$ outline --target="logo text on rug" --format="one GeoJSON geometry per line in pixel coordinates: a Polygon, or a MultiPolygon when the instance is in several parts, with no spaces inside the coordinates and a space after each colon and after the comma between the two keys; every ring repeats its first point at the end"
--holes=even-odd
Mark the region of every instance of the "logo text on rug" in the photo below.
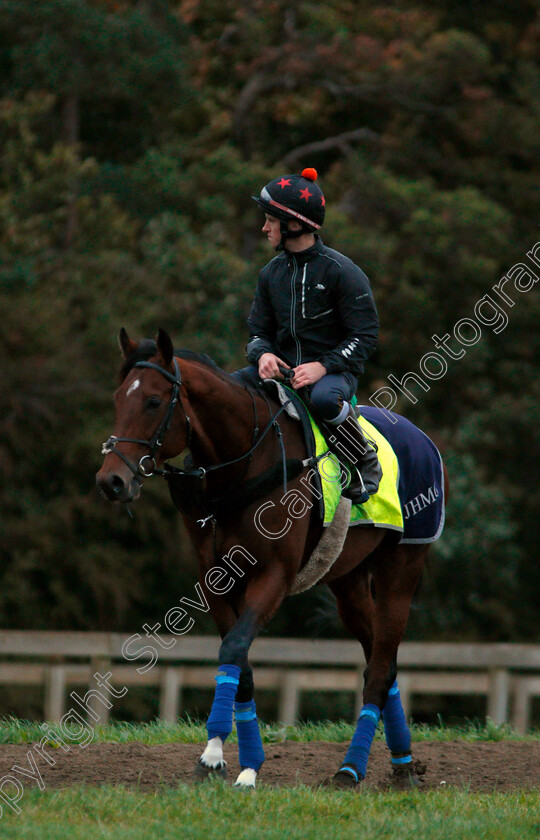
{"type": "Polygon", "coordinates": [[[428,488],[427,494],[421,493],[405,504],[403,508],[403,514],[404,520],[406,520],[420,512],[428,506],[436,501],[440,494],[440,488],[435,484],[428,488]]]}

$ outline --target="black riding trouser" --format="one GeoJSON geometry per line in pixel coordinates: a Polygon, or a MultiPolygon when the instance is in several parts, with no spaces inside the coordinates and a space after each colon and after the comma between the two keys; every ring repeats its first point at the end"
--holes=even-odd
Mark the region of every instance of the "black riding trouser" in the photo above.
{"type": "MultiPolygon", "coordinates": [[[[356,391],[358,380],[352,373],[344,372],[337,374],[327,374],[308,388],[311,401],[323,419],[329,422],[334,421],[342,411],[344,402],[349,403],[356,391]]],[[[259,376],[257,367],[251,365],[230,374],[239,381],[243,381],[255,386],[261,381],[259,376]]]]}

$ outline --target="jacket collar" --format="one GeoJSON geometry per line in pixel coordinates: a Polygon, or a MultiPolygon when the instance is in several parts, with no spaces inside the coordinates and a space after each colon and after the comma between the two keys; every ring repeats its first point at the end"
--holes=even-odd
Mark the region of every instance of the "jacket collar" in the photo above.
{"type": "Polygon", "coordinates": [[[309,248],[300,252],[290,252],[285,249],[285,253],[288,259],[294,257],[298,264],[302,265],[320,254],[324,247],[323,243],[318,234],[315,234],[315,243],[309,248]]]}

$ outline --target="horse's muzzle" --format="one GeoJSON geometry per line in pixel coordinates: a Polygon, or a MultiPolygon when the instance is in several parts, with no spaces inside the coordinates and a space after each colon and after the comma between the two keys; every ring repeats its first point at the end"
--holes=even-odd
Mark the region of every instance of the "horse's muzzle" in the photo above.
{"type": "Polygon", "coordinates": [[[130,502],[136,500],[140,494],[140,482],[133,477],[129,477],[127,480],[118,473],[108,471],[105,473],[101,469],[96,476],[96,483],[99,490],[109,501],[118,502],[130,502]]]}

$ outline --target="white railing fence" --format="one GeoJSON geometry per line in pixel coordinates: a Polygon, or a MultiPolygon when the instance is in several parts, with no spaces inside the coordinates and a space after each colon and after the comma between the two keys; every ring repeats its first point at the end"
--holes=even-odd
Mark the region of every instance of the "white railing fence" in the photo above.
{"type": "MultiPolygon", "coordinates": [[[[160,698],[159,713],[162,720],[173,721],[182,712],[182,689],[187,688],[214,688],[219,638],[207,636],[160,636],[163,646],[148,638],[109,633],[16,631],[0,630],[0,684],[45,686],[44,720],[59,721],[68,709],[86,710],[90,724],[108,720],[107,698],[114,700],[106,687],[100,689],[94,676],[110,674],[109,683],[117,690],[124,687],[158,686],[160,698]],[[141,650],[151,644],[158,653],[158,661],[145,672],[140,672],[151,663],[151,654],[141,650]],[[87,693],[77,691],[77,701],[72,698],[73,689],[85,686],[87,693]],[[122,653],[129,638],[129,661],[122,653]]],[[[399,649],[399,684],[406,715],[414,717],[415,696],[426,694],[478,694],[486,697],[486,716],[498,724],[510,722],[518,732],[526,732],[531,725],[531,698],[540,695],[540,644],[506,644],[406,642],[399,649]]],[[[299,717],[302,692],[354,692],[357,710],[361,707],[364,661],[360,645],[354,641],[289,639],[264,637],[255,641],[249,653],[257,688],[277,690],[279,695],[278,720],[289,725],[299,717]]]]}

